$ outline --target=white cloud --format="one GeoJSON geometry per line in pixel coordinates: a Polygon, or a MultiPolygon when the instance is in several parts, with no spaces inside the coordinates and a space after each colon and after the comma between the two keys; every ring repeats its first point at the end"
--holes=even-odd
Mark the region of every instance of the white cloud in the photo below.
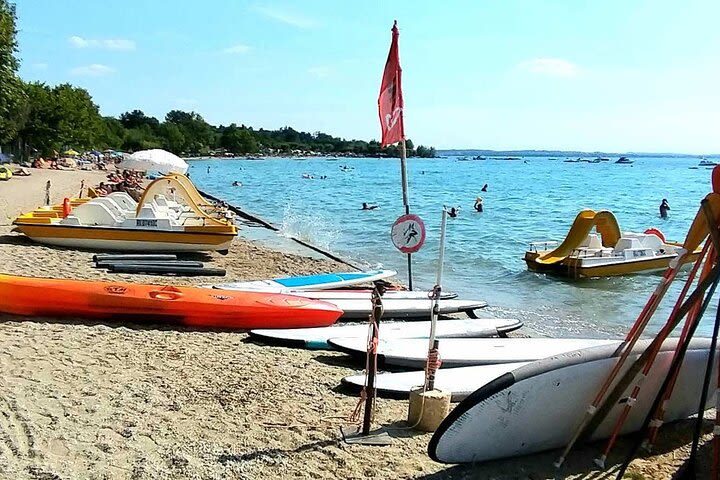
{"type": "Polygon", "coordinates": [[[307,72],[311,75],[319,79],[327,78],[331,75],[332,71],[331,67],[323,66],[316,66],[308,69],[307,72]]]}
{"type": "Polygon", "coordinates": [[[257,6],[253,8],[259,13],[271,19],[296,27],[306,29],[317,26],[317,22],[314,20],[300,13],[272,7],[265,7],[257,6]]]}
{"type": "Polygon", "coordinates": [[[238,44],[224,49],[222,53],[231,54],[242,54],[247,53],[250,49],[251,48],[247,45],[243,44],[238,44]]]}
{"type": "Polygon", "coordinates": [[[114,72],[114,69],[108,66],[101,64],[90,64],[92,65],[81,66],[73,68],[69,71],[72,75],[83,76],[101,76],[109,74],[114,72]]]}
{"type": "Polygon", "coordinates": [[[71,36],[68,40],[71,45],[76,48],[102,48],[110,50],[134,50],[136,46],[134,41],[126,39],[88,39],[78,36],[71,36]]]}
{"type": "Polygon", "coordinates": [[[574,77],[578,72],[578,67],[574,64],[566,60],[558,58],[538,58],[522,62],[517,66],[522,70],[541,75],[559,77],[574,77]]]}
{"type": "Polygon", "coordinates": [[[48,68],[48,64],[46,63],[35,63],[31,65],[31,68],[35,70],[45,70],[48,68]]]}

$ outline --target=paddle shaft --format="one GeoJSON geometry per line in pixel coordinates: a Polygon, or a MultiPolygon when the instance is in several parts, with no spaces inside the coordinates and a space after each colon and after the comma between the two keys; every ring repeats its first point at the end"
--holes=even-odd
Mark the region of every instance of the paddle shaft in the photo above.
{"type": "MultiPolygon", "coordinates": [[[[696,320],[690,328],[681,348],[673,359],[665,379],[660,389],[657,394],[653,403],[647,414],[642,426],[638,432],[637,438],[621,467],[616,478],[621,480],[630,463],[641,446],[644,432],[646,432],[655,412],[659,407],[665,395],[666,390],[669,386],[681,366],[690,343],[700,321],[711,300],[720,278],[720,269],[716,266],[713,270],[714,276],[708,279],[713,281],[709,292],[703,303],[700,311],[696,320]]],[[[697,413],[702,417],[702,410],[697,413]]],[[[692,299],[697,290],[691,296],[692,299]]]]}

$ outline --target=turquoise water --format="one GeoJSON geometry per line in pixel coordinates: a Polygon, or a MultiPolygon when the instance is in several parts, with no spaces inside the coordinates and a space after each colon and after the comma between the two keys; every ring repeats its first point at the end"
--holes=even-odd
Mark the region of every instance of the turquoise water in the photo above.
{"type": "MultiPolygon", "coordinates": [[[[695,159],[639,158],[633,165],[572,163],[549,159],[462,161],[454,158],[408,160],[411,211],[424,218],[428,234],[425,246],[413,259],[415,286],[428,288],[434,284],[442,206],[460,206],[460,216],[448,221],[443,287],[470,298],[488,300],[494,314],[522,318],[534,332],[555,336],[617,336],[625,333],[662,277],[658,274],[571,281],[528,272],[522,259],[529,242],[549,239],[562,240],[579,210],[585,208],[613,210],[623,231],[641,231],[654,226],[663,231],[667,238],[682,241],[702,199],[710,190],[710,169],[690,169],[699,162],[695,159]],[[668,199],[671,209],[669,219],[662,220],[657,209],[663,197],[668,199]],[[472,207],[476,196],[483,196],[485,211],[477,214],[472,207]],[[484,183],[489,185],[488,192],[479,192],[484,183]]],[[[395,269],[406,280],[406,257],[393,248],[389,235],[390,225],[403,212],[399,159],[276,159],[252,160],[200,160],[191,162],[191,178],[199,187],[264,218],[281,227],[285,234],[295,236],[368,266],[395,269]],[[379,210],[360,211],[362,201],[379,205],[379,210]],[[243,183],[241,187],[230,186],[234,179],[243,183]],[[302,174],[311,174],[315,179],[304,179],[302,174]]],[[[648,330],[653,333],[666,318],[681,286],[677,281],[648,330]]],[[[715,310],[707,311],[699,332],[709,334],[715,310]]],[[[266,243],[275,240],[265,235],[266,243]]]]}

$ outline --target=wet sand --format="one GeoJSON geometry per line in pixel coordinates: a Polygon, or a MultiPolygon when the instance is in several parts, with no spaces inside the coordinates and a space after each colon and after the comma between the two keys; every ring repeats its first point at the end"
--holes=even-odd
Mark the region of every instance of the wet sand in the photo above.
{"type": "MultiPolygon", "coordinates": [[[[0,477],[41,479],[108,478],[129,479],[184,478],[216,479],[223,478],[421,478],[425,479],[532,478],[613,478],[613,466],[605,474],[595,471],[592,461],[603,444],[578,447],[559,474],[551,465],[558,453],[554,452],[472,466],[453,467],[432,462],[425,452],[430,435],[404,429],[407,402],[381,399],[378,403],[374,425],[387,427],[395,442],[389,447],[349,446],[340,441],[339,429],[357,404],[357,396],[338,389],[339,379],[362,368],[339,353],[265,346],[249,342],[245,333],[191,329],[144,323],[101,323],[78,319],[0,317],[0,477]]],[[[111,274],[92,268],[92,252],[38,246],[6,227],[0,227],[0,258],[3,273],[34,276],[181,284],[210,283],[347,269],[330,262],[281,253],[237,238],[228,256],[212,254],[206,258],[229,272],[225,278],[175,278],[111,274]]],[[[45,174],[52,178],[54,201],[76,193],[81,178],[105,178],[101,172],[55,172],[32,170],[34,175],[0,184],[0,201],[9,214],[38,207],[44,199],[45,174]]],[[[664,428],[655,454],[632,463],[636,478],[668,479],[688,455],[691,426],[687,420],[664,428]]],[[[607,463],[611,466],[622,458],[625,441],[607,463]]],[[[711,449],[706,445],[701,449],[706,462],[711,449]]]]}

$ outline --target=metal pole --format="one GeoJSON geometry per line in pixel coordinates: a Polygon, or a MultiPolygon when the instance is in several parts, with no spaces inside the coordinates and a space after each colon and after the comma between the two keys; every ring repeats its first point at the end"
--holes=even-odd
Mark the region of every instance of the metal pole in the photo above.
{"type": "Polygon", "coordinates": [[[432,348],[434,343],[438,313],[438,302],[440,297],[442,280],[444,259],[445,242],[447,215],[447,211],[443,208],[441,220],[441,231],[438,264],[436,276],[436,283],[433,295],[433,306],[431,316],[431,327],[429,339],[429,348],[432,348]]]}
{"type": "MultiPolygon", "coordinates": [[[[403,203],[405,210],[405,214],[409,214],[410,212],[408,188],[407,169],[406,164],[406,143],[403,138],[400,145],[401,175],[402,187],[403,203]]],[[[409,290],[413,291],[412,262],[411,253],[407,254],[408,272],[408,282],[409,290]]]]}
{"type": "Polygon", "coordinates": [[[425,390],[433,390],[434,386],[436,365],[434,361],[430,366],[430,356],[434,354],[437,355],[439,344],[435,337],[439,306],[438,304],[441,294],[442,287],[441,287],[443,271],[445,244],[447,215],[447,211],[443,208],[441,220],[441,231],[438,263],[435,286],[433,290],[431,316],[431,327],[429,336],[428,359],[428,369],[425,390]]]}
{"type": "Polygon", "coordinates": [[[373,407],[376,395],[375,380],[375,376],[377,365],[377,347],[379,335],[379,326],[381,317],[383,312],[382,299],[382,295],[384,292],[384,288],[376,284],[372,294],[373,309],[371,314],[372,328],[372,337],[371,346],[368,352],[367,373],[368,377],[367,381],[362,432],[363,435],[368,435],[370,431],[373,411],[373,407]]]}

